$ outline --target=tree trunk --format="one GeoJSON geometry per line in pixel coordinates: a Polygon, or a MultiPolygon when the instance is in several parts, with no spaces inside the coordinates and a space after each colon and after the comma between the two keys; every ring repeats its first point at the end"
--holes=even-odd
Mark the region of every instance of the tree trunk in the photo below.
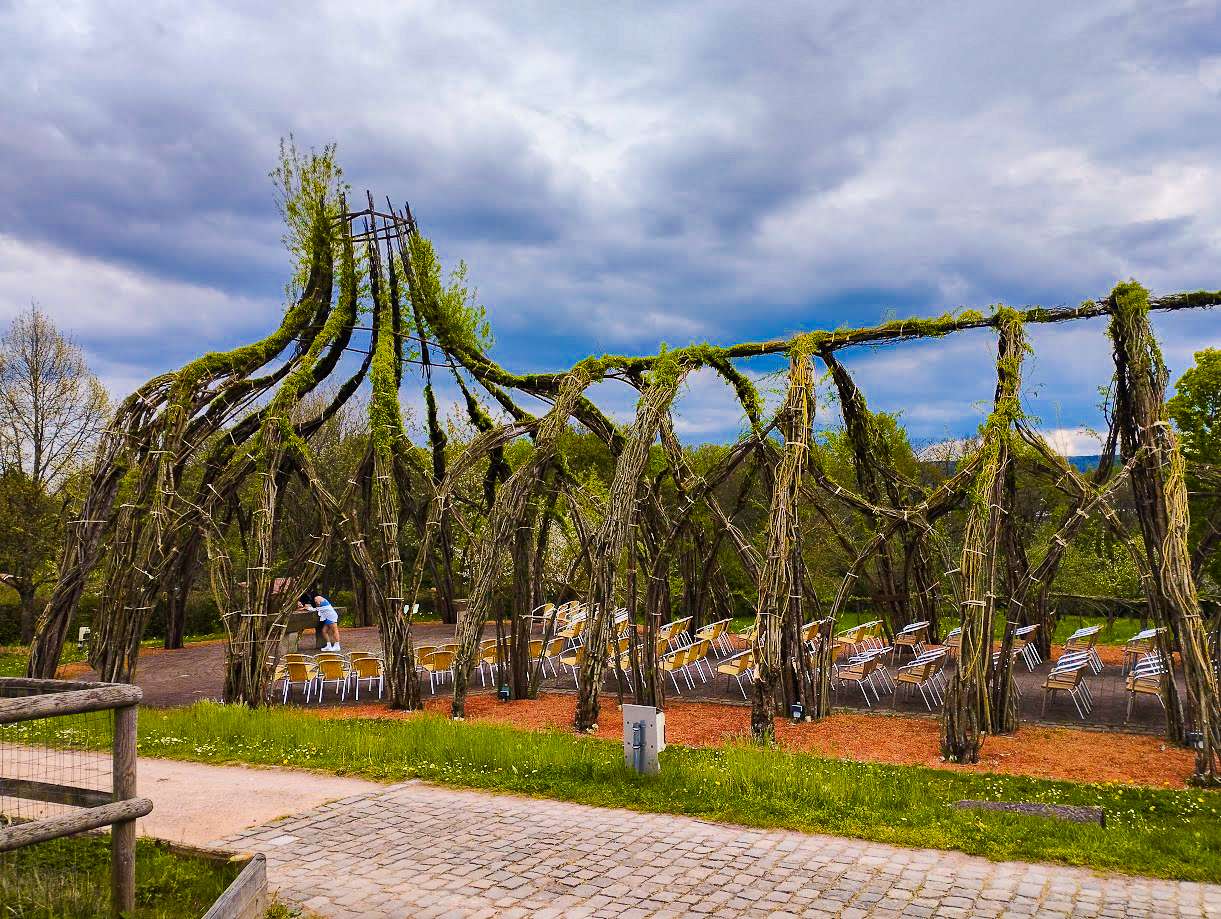
{"type": "MultiPolygon", "coordinates": [[[[800,593],[802,586],[801,571],[795,569],[794,561],[800,546],[798,503],[802,471],[805,467],[815,409],[812,362],[808,354],[790,353],[789,385],[779,425],[785,442],[772,490],[772,501],[767,525],[766,552],[758,584],[751,724],[753,738],[759,743],[775,743],[774,716],[784,663],[783,645],[784,623],[793,616],[793,595],[800,593]]],[[[804,648],[796,652],[805,657],[804,648]]]]}
{"type": "Polygon", "coordinates": [[[36,597],[36,587],[24,578],[15,587],[19,595],[20,605],[20,639],[22,644],[30,644],[34,637],[37,618],[36,597]]]}

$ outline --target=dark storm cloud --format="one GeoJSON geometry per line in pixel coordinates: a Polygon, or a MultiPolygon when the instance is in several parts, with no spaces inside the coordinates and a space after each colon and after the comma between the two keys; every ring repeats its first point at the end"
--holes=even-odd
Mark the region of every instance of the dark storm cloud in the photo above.
{"type": "MultiPolygon", "coordinates": [[[[558,367],[590,351],[652,350],[658,341],[731,340],[993,303],[1074,303],[1132,275],[1159,290],[1217,286],[1221,251],[1221,36],[1215,4],[615,4],[330,4],[268,8],[235,3],[78,4],[0,3],[7,52],[0,59],[0,310],[10,314],[34,297],[79,336],[119,389],[199,348],[229,345],[274,323],[287,267],[268,180],[279,138],[291,132],[304,147],[336,140],[353,190],[409,200],[447,263],[466,258],[498,332],[497,357],[515,368],[558,367]]],[[[991,389],[987,335],[851,357],[873,403],[904,414],[919,437],[970,432],[991,389]]],[[[1110,374],[1099,330],[1040,331],[1029,396],[1049,423],[1072,430],[1095,419],[1093,388],[1110,374]]],[[[731,436],[738,423],[721,385],[701,378],[689,387],[680,426],[687,436],[731,436]]],[[[1219,343],[1216,318],[1163,322],[1168,354],[1181,367],[1193,348],[1219,343]]]]}

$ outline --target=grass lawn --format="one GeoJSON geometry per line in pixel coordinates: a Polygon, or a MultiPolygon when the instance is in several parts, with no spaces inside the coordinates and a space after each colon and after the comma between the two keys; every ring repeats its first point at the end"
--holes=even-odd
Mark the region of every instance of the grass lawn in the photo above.
{"type": "MultiPolygon", "coordinates": [[[[314,714],[282,709],[252,710],[207,702],[181,709],[140,711],[139,747],[143,755],[221,763],[227,762],[302,767],[387,781],[417,778],[452,786],[500,791],[651,812],[685,814],[715,821],[850,836],[905,845],[959,850],[996,859],[1052,861],[1132,873],[1214,882],[1221,881],[1221,796],[1213,792],[1068,783],[1017,777],[843,761],[744,746],[705,750],[672,746],[662,754],[662,775],[642,778],[624,768],[620,744],[553,731],[534,732],[483,723],[456,723],[430,713],[396,721],[318,718],[314,714]],[[961,798],[1102,806],[1108,815],[1106,829],[1035,817],[957,810],[952,805],[961,798]]],[[[6,739],[20,740],[13,727],[6,739]]]]}
{"type": "MultiPolygon", "coordinates": [[[[49,841],[0,855],[0,915],[42,919],[110,919],[110,844],[108,836],[90,835],[49,841]]],[[[131,919],[176,919],[203,914],[236,876],[238,867],[175,853],[150,840],[140,839],[137,843],[137,908],[131,919]]]]}

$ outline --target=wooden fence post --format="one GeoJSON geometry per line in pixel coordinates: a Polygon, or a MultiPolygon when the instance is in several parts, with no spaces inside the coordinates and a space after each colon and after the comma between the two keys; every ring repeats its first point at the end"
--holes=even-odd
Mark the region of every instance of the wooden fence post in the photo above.
{"type": "MultiPolygon", "coordinates": [[[[111,832],[112,913],[115,917],[130,914],[135,907],[135,852],[136,820],[131,819],[113,823],[111,832]]],[[[137,705],[115,708],[112,767],[113,797],[116,802],[136,797],[137,783],[137,705]]]]}

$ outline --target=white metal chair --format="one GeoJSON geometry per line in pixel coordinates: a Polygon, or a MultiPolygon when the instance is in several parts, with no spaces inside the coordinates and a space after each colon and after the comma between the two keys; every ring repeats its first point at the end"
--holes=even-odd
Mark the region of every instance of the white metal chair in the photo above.
{"type": "Polygon", "coordinates": [[[1039,627],[1038,623],[1016,628],[1014,632],[1014,646],[1031,673],[1041,661],[1037,646],[1032,637],[1039,627]]]}
{"type": "Polygon", "coordinates": [[[1045,715],[1048,700],[1054,693],[1063,691],[1069,694],[1080,717],[1084,720],[1092,708],[1092,697],[1089,687],[1084,678],[1086,671],[1090,669],[1089,655],[1083,652],[1079,654],[1065,655],[1058,661],[1043,683],[1044,694],[1043,699],[1042,714],[1045,715]]]}
{"type": "Polygon", "coordinates": [[[1064,653],[1081,652],[1088,654],[1089,664],[1095,674],[1100,674],[1103,668],[1102,662],[1096,648],[1097,639],[1103,628],[1101,625],[1080,628],[1067,638],[1064,644],[1064,653]]]}
{"type": "Polygon", "coordinates": [[[913,687],[912,693],[918,690],[928,710],[933,711],[933,701],[938,705],[943,704],[942,687],[942,669],[948,653],[943,649],[939,648],[920,653],[910,664],[899,667],[896,677],[896,687],[894,697],[894,704],[898,699],[898,686],[905,684],[913,687]]]}

